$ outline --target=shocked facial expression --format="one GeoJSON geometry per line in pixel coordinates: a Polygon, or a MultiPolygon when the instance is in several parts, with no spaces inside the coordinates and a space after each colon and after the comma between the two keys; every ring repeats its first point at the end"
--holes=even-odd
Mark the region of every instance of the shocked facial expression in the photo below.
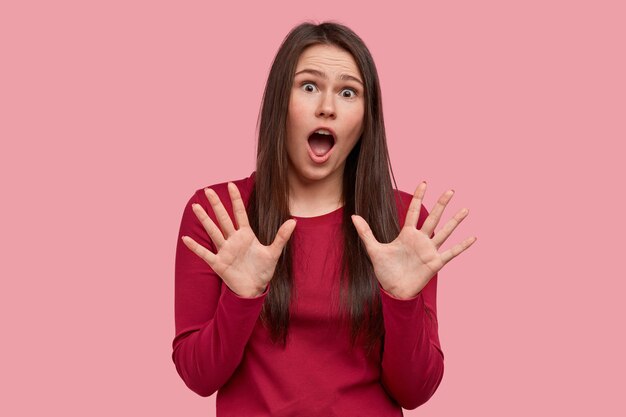
{"type": "Polygon", "coordinates": [[[286,125],[287,131],[286,145],[289,161],[289,175],[294,177],[301,185],[324,180],[341,183],[346,159],[363,132],[363,122],[365,105],[363,79],[352,55],[345,50],[333,45],[317,44],[304,49],[299,58],[291,91],[286,125]]]}

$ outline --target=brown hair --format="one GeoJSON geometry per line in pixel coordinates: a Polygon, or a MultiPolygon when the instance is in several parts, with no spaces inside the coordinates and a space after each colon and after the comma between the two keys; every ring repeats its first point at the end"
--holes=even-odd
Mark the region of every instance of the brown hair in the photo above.
{"type": "MultiPolygon", "coordinates": [[[[365,343],[370,350],[384,333],[379,287],[370,260],[351,220],[351,214],[358,214],[366,220],[378,242],[390,243],[400,232],[391,178],[395,184],[387,147],[378,74],[371,55],[361,38],[346,26],[333,22],[324,22],[317,25],[307,22],[294,27],[285,38],[273,61],[266,85],[258,122],[258,142],[255,181],[247,209],[251,226],[262,244],[271,244],[279,228],[290,217],[288,197],[288,158],[285,145],[288,107],[297,62],[304,49],[315,44],[325,44],[337,46],[351,53],[363,77],[365,106],[362,135],[347,158],[343,178],[343,211],[342,228],[344,239],[340,289],[343,317],[349,315],[351,323],[351,340],[353,347],[360,333],[365,331],[365,343]]],[[[268,325],[274,342],[280,340],[285,346],[289,324],[289,309],[293,286],[291,244],[290,239],[279,259],[261,315],[263,322],[268,325]]]]}

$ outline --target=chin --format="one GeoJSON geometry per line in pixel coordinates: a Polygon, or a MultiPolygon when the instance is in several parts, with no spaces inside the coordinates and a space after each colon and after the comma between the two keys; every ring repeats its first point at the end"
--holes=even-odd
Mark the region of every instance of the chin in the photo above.
{"type": "Polygon", "coordinates": [[[310,167],[308,166],[303,169],[296,172],[303,182],[313,182],[323,180],[329,177],[332,173],[331,167],[310,167]]]}

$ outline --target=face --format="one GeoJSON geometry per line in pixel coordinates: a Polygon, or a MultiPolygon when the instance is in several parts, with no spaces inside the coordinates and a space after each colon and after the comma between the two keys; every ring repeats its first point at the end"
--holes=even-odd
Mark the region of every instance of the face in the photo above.
{"type": "Polygon", "coordinates": [[[289,162],[289,173],[291,184],[306,185],[323,181],[341,185],[346,158],[359,139],[363,131],[363,122],[365,105],[363,79],[354,59],[350,53],[336,46],[317,44],[307,48],[301,53],[296,68],[294,81],[291,91],[286,125],[287,131],[286,145],[289,162]],[[310,135],[319,128],[325,128],[333,133],[334,139],[320,135],[310,135]]]}

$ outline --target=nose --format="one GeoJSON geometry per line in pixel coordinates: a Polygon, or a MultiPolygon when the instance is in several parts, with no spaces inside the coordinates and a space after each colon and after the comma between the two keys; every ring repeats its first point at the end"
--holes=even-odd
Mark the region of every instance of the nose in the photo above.
{"type": "Polygon", "coordinates": [[[336,118],[336,113],[335,108],[334,97],[332,93],[326,93],[322,94],[315,114],[319,117],[330,118],[336,118]]]}

